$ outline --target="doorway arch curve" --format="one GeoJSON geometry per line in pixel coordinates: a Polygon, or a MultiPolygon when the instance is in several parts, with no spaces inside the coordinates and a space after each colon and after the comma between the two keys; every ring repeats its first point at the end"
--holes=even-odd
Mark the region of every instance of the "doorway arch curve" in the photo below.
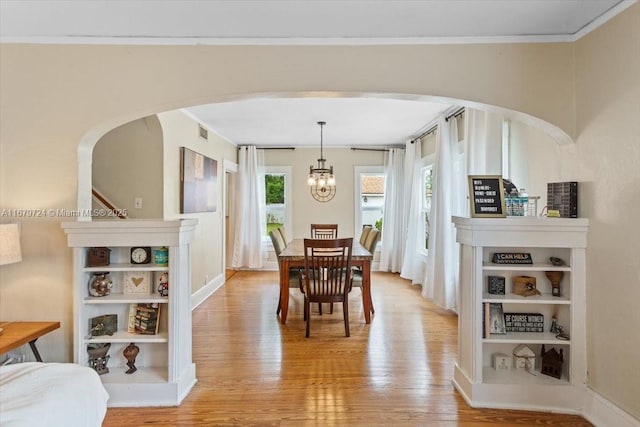
{"type": "MultiPolygon", "coordinates": [[[[227,102],[257,98],[368,98],[430,102],[434,102],[475,109],[502,115],[507,119],[516,120],[543,131],[560,145],[572,144],[573,140],[564,130],[544,120],[526,113],[488,104],[462,99],[440,96],[396,93],[327,91],[303,91],[299,92],[273,92],[251,93],[233,96],[222,96],[203,102],[201,98],[188,105],[181,105],[172,108],[140,115],[140,112],[133,112],[106,120],[83,135],[78,145],[77,204],[78,210],[91,209],[92,199],[92,165],[93,150],[97,142],[111,130],[137,119],[167,111],[198,105],[227,102]]],[[[79,220],[91,221],[90,217],[83,217],[79,220]]]]}

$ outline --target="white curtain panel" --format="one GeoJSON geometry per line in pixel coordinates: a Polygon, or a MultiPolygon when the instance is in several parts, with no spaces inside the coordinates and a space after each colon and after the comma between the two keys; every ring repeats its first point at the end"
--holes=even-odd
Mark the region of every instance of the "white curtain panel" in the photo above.
{"type": "Polygon", "coordinates": [[[454,168],[454,151],[458,145],[457,127],[454,119],[448,122],[442,117],[438,123],[438,129],[436,137],[436,155],[433,170],[433,186],[430,231],[430,246],[428,251],[426,272],[423,282],[422,295],[445,309],[456,310],[457,300],[456,292],[458,273],[458,258],[459,250],[455,238],[455,228],[451,220],[454,194],[461,189],[455,189],[454,168]],[[451,131],[453,125],[455,134],[451,131]]]}
{"type": "Polygon", "coordinates": [[[466,108],[465,112],[467,156],[467,166],[468,174],[473,175],[502,175],[502,170],[501,162],[502,154],[502,125],[503,117],[497,114],[466,108]]]}
{"type": "Polygon", "coordinates": [[[400,276],[411,281],[413,285],[422,283],[423,275],[423,256],[421,250],[421,243],[423,238],[423,234],[417,230],[423,230],[422,207],[422,186],[420,170],[421,169],[422,141],[419,139],[412,143],[407,143],[406,148],[406,156],[404,169],[406,178],[405,191],[407,203],[406,212],[408,211],[406,238],[403,243],[405,255],[402,264],[400,276]]]}
{"type": "Polygon", "coordinates": [[[265,200],[264,189],[264,150],[257,150],[255,146],[240,147],[236,191],[236,207],[237,217],[235,221],[235,239],[233,248],[232,267],[237,268],[261,268],[263,260],[262,239],[266,229],[266,221],[264,207],[265,200]]]}
{"type": "Polygon", "coordinates": [[[383,271],[399,272],[401,268],[406,234],[405,208],[404,193],[404,173],[405,149],[390,149],[386,155],[385,176],[385,197],[383,227],[384,233],[381,242],[381,251],[379,269],[383,271]]]}

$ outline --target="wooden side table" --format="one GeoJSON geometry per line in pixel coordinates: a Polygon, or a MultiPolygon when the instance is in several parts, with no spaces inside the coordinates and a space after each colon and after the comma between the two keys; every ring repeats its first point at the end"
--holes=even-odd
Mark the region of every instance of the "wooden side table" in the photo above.
{"type": "Polygon", "coordinates": [[[42,359],[35,344],[36,340],[40,337],[60,327],[60,322],[4,322],[0,321],[0,327],[4,331],[0,336],[0,354],[6,353],[27,343],[28,343],[37,361],[42,363],[42,359]]]}

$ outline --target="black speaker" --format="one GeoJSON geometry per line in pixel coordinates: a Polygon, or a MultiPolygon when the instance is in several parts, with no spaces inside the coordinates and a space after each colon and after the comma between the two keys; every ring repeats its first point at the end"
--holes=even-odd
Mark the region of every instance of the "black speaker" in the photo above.
{"type": "Polygon", "coordinates": [[[578,218],[578,183],[574,181],[569,182],[547,183],[547,210],[556,210],[560,212],[560,217],[571,218],[578,218]]]}

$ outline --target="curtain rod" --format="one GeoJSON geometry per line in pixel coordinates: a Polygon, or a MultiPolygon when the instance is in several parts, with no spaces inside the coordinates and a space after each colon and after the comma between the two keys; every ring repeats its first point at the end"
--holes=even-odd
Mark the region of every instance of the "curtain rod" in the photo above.
{"type": "Polygon", "coordinates": [[[429,134],[435,132],[439,126],[436,124],[426,131],[422,133],[417,137],[412,140],[411,141],[412,144],[417,140],[422,138],[429,134]]]}
{"type": "Polygon", "coordinates": [[[351,147],[351,150],[354,151],[376,151],[385,152],[391,150],[388,148],[365,148],[351,147]]]}
{"type": "Polygon", "coordinates": [[[445,116],[445,121],[449,121],[452,118],[460,115],[464,113],[465,109],[465,107],[461,107],[461,108],[457,110],[453,113],[446,117],[445,116]]]}
{"type": "MultiPolygon", "coordinates": [[[[295,150],[295,147],[257,147],[256,145],[256,149],[269,150],[295,150]]],[[[238,146],[238,148],[239,150],[243,148],[248,148],[248,146],[238,146]]]]}

